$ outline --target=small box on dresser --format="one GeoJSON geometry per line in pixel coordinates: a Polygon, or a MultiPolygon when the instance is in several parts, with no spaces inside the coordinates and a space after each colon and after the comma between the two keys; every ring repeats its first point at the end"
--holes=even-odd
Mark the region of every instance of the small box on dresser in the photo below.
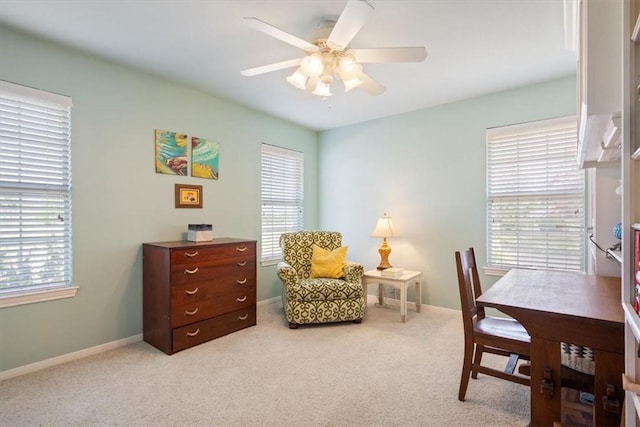
{"type": "Polygon", "coordinates": [[[256,242],[237,238],[220,238],[205,242],[192,242],[184,241],[143,243],[143,339],[168,355],[256,324],[256,242]]]}

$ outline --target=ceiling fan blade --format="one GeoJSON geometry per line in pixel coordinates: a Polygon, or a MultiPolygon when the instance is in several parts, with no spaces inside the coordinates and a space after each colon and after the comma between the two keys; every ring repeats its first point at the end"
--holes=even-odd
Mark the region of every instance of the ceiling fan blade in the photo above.
{"type": "Polygon", "coordinates": [[[266,65],[244,70],[240,71],[240,74],[248,77],[262,74],[282,69],[298,66],[300,65],[302,58],[293,59],[266,65]]]}
{"type": "Polygon", "coordinates": [[[244,19],[247,24],[255,29],[260,31],[268,35],[292,45],[306,51],[314,51],[319,50],[317,46],[313,44],[288,33],[257,18],[253,17],[245,17],[244,19]]]}
{"type": "Polygon", "coordinates": [[[368,20],[374,11],[373,7],[363,0],[349,0],[337,21],[327,40],[327,44],[332,48],[338,50],[344,50],[362,27],[368,20]]]}
{"type": "Polygon", "coordinates": [[[369,76],[361,72],[357,77],[364,82],[360,87],[364,90],[371,95],[376,96],[381,94],[387,89],[383,85],[369,76]]]}
{"type": "Polygon", "coordinates": [[[357,62],[362,63],[378,63],[401,62],[422,62],[426,59],[427,55],[426,49],[423,47],[397,47],[393,48],[383,48],[361,49],[349,50],[354,56],[357,62]]]}

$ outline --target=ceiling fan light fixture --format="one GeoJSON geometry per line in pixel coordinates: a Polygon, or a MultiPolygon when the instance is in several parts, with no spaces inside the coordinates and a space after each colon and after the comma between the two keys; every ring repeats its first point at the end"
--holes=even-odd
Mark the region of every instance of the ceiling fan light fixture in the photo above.
{"type": "Polygon", "coordinates": [[[344,67],[342,61],[339,65],[338,73],[341,79],[346,81],[348,80],[357,79],[363,69],[361,64],[357,62],[353,61],[347,61],[347,65],[344,67]]]}
{"type": "Polygon", "coordinates": [[[328,97],[332,96],[332,95],[330,91],[330,83],[326,83],[322,80],[318,80],[316,86],[315,90],[312,93],[316,95],[324,97],[328,97]]]}
{"type": "Polygon", "coordinates": [[[353,39],[370,17],[374,9],[366,0],[347,0],[344,9],[336,19],[325,20],[319,27],[311,41],[307,41],[254,17],[246,17],[245,22],[255,29],[304,51],[304,56],[275,63],[240,71],[242,75],[249,77],[287,68],[300,67],[286,80],[295,87],[325,98],[331,96],[330,87],[334,77],[343,81],[346,93],[356,87],[362,87],[369,95],[380,95],[385,91],[385,87],[374,79],[362,72],[362,63],[415,62],[423,62],[427,56],[425,47],[399,47],[347,50],[353,39]]]}
{"type": "Polygon", "coordinates": [[[300,69],[306,76],[311,77],[317,77],[321,75],[324,71],[324,67],[323,58],[321,54],[317,53],[312,53],[303,58],[301,62],[300,69]]]}
{"type": "Polygon", "coordinates": [[[345,87],[345,92],[348,92],[364,83],[364,82],[357,77],[354,77],[350,79],[343,79],[343,83],[345,87]]]}
{"type": "Polygon", "coordinates": [[[354,70],[357,64],[357,63],[354,58],[349,55],[343,55],[339,58],[338,62],[338,66],[341,74],[346,74],[353,73],[354,70]]]}
{"type": "Polygon", "coordinates": [[[306,85],[308,78],[302,71],[299,67],[292,75],[287,77],[286,79],[290,84],[299,89],[304,90],[306,89],[306,85]]]}

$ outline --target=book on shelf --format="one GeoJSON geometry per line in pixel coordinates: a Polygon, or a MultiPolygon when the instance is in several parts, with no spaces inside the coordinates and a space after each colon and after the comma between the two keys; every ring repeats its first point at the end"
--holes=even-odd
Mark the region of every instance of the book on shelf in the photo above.
{"type": "Polygon", "coordinates": [[[393,268],[389,268],[382,270],[381,271],[381,275],[387,277],[401,277],[404,271],[402,268],[395,268],[391,267],[393,268]]]}

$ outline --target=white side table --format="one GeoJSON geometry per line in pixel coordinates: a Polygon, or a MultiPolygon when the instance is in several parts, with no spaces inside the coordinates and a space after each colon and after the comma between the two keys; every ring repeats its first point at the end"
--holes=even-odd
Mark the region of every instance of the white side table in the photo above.
{"type": "Polygon", "coordinates": [[[365,272],[362,280],[365,296],[369,284],[374,283],[378,283],[378,298],[380,305],[384,305],[383,292],[383,285],[389,285],[400,289],[400,309],[402,322],[406,323],[407,307],[407,288],[414,283],[416,294],[416,311],[420,313],[421,299],[421,284],[422,272],[404,270],[402,276],[394,277],[383,276],[379,270],[370,270],[365,272]]]}

